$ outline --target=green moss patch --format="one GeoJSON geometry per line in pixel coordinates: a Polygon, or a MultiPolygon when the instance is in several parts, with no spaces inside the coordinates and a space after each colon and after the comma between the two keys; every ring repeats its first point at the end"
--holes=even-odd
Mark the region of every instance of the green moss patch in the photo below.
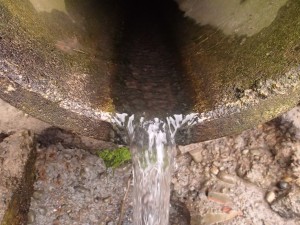
{"type": "Polygon", "coordinates": [[[131,154],[129,148],[125,147],[120,147],[120,148],[113,150],[106,150],[100,151],[97,153],[99,157],[103,159],[105,164],[107,168],[112,168],[114,169],[131,160],[131,154]]]}

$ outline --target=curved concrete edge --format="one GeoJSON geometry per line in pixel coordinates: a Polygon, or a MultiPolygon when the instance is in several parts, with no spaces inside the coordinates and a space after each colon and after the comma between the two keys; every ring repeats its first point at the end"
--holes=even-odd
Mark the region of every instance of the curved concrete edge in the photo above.
{"type": "Polygon", "coordinates": [[[71,130],[81,135],[95,138],[100,140],[107,141],[116,142],[116,135],[110,124],[106,122],[100,120],[96,120],[92,118],[85,115],[76,113],[68,110],[60,106],[59,102],[54,102],[46,99],[42,96],[34,92],[29,91],[25,89],[20,85],[5,78],[0,78],[0,94],[1,98],[9,103],[14,106],[24,111],[30,115],[37,118],[50,124],[55,125],[68,130],[71,130]]]}
{"type": "MultiPolygon", "coordinates": [[[[192,143],[200,142],[225,136],[236,134],[253,127],[259,124],[270,120],[283,113],[298,104],[300,97],[300,69],[294,69],[283,75],[279,81],[269,80],[263,83],[259,84],[254,88],[246,90],[239,100],[215,107],[213,111],[200,113],[200,119],[204,118],[203,122],[188,128],[180,129],[176,137],[177,144],[184,145],[192,143]]],[[[31,115],[41,119],[51,124],[54,124],[62,128],[74,131],[82,135],[87,136],[106,141],[115,142],[120,141],[119,137],[114,128],[110,123],[103,121],[107,113],[95,110],[79,103],[73,102],[69,104],[63,104],[60,102],[53,102],[39,94],[25,89],[21,86],[6,78],[0,78],[0,96],[13,105],[27,112],[31,115]]]]}
{"type": "Polygon", "coordinates": [[[244,100],[235,102],[230,105],[216,107],[216,110],[205,113],[202,113],[203,118],[208,118],[202,122],[191,127],[179,130],[176,137],[177,144],[182,145],[187,145],[193,143],[201,142],[226,136],[238,134],[245,130],[260,124],[271,120],[284,113],[298,104],[300,99],[300,78],[299,69],[289,71],[280,81],[266,81],[267,84],[273,83],[270,85],[278,84],[280,87],[280,83],[284,82],[285,78],[290,80],[290,83],[280,90],[273,90],[274,92],[268,94],[262,91],[267,89],[263,84],[262,87],[257,89],[247,90],[244,92],[251,93],[252,91],[252,100],[243,105],[244,100]]]}

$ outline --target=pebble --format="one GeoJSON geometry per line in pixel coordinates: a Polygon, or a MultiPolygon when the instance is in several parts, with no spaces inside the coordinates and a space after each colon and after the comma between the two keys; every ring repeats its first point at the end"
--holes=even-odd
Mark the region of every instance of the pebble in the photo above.
{"type": "Polygon", "coordinates": [[[215,162],[214,160],[213,165],[217,167],[220,166],[220,163],[216,161],[215,162]]]}
{"type": "Polygon", "coordinates": [[[34,223],[35,221],[35,214],[31,209],[28,214],[28,223],[34,223]]]}
{"type": "Polygon", "coordinates": [[[114,223],[115,222],[111,221],[106,224],[108,225],[114,225],[114,223]]]}
{"type": "Polygon", "coordinates": [[[67,153],[63,154],[64,158],[68,160],[69,160],[73,157],[71,156],[73,155],[67,153]]]}
{"type": "Polygon", "coordinates": [[[228,189],[224,187],[221,189],[221,193],[227,193],[228,191],[228,189]]]}
{"type": "Polygon", "coordinates": [[[267,193],[265,198],[268,203],[271,203],[275,200],[276,196],[275,192],[271,191],[267,193]]]}
{"type": "Polygon", "coordinates": [[[236,177],[227,173],[222,171],[222,172],[219,173],[217,177],[224,182],[231,184],[234,184],[236,181],[236,177]]]}
{"type": "Polygon", "coordinates": [[[215,175],[217,175],[219,173],[219,169],[217,167],[213,166],[210,170],[211,173],[215,175]]]}
{"type": "Polygon", "coordinates": [[[292,177],[288,176],[287,176],[283,178],[283,182],[284,181],[288,183],[292,182],[294,179],[292,177]]]}
{"type": "Polygon", "coordinates": [[[40,207],[39,209],[39,213],[42,215],[46,215],[47,213],[47,209],[43,207],[40,207]]]}
{"type": "Polygon", "coordinates": [[[37,200],[41,199],[43,195],[43,191],[35,191],[33,194],[33,198],[37,200]]]}
{"type": "Polygon", "coordinates": [[[261,150],[257,149],[253,149],[252,151],[251,149],[251,154],[254,156],[260,156],[261,154],[261,150]]]}
{"type": "Polygon", "coordinates": [[[287,189],[289,186],[289,184],[288,183],[284,181],[280,181],[278,184],[278,187],[283,190],[287,189]]]}
{"type": "Polygon", "coordinates": [[[255,155],[254,158],[254,160],[259,160],[261,158],[257,155],[255,155]]]}
{"type": "Polygon", "coordinates": [[[215,202],[222,204],[227,204],[225,205],[232,204],[231,199],[227,195],[223,193],[213,192],[209,192],[208,195],[208,199],[215,202]]]}
{"type": "Polygon", "coordinates": [[[249,153],[249,149],[244,149],[242,152],[243,155],[245,155],[249,153]]]}

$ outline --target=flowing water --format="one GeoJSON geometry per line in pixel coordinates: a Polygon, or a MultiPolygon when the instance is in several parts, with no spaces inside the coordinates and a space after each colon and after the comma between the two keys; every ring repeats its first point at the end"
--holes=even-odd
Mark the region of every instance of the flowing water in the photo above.
{"type": "Polygon", "coordinates": [[[134,225],[167,225],[169,219],[170,183],[174,158],[176,152],[175,137],[177,130],[184,126],[191,126],[202,121],[197,114],[191,114],[186,116],[176,115],[172,117],[168,117],[163,120],[156,118],[152,120],[145,121],[143,117],[137,118],[133,115],[129,117],[127,114],[118,114],[111,119],[118,127],[126,129],[128,137],[127,141],[129,142],[132,155],[133,164],[134,184],[133,197],[134,208],[133,217],[134,225]]]}

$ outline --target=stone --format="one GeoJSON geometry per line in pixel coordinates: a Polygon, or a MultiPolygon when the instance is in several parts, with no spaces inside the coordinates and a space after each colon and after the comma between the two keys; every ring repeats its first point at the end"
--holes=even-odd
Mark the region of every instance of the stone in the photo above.
{"type": "Polygon", "coordinates": [[[213,166],[212,166],[210,170],[211,173],[215,175],[217,175],[219,173],[219,169],[217,167],[213,166]]]}
{"type": "Polygon", "coordinates": [[[232,204],[231,199],[227,195],[223,193],[213,192],[209,192],[208,195],[208,199],[212,201],[216,202],[220,204],[230,205],[232,204]]]}
{"type": "Polygon", "coordinates": [[[199,163],[200,161],[201,163],[203,158],[201,149],[196,149],[188,152],[190,153],[190,154],[195,162],[199,163]]]}
{"type": "Polygon", "coordinates": [[[28,223],[34,223],[35,221],[35,214],[31,209],[28,214],[28,223]]]}
{"type": "Polygon", "coordinates": [[[223,171],[219,173],[217,177],[224,182],[230,184],[235,184],[236,182],[236,177],[223,171]]]}
{"type": "Polygon", "coordinates": [[[221,223],[232,219],[237,216],[241,215],[241,212],[232,210],[228,213],[208,213],[203,216],[203,217],[199,215],[193,216],[191,219],[191,225],[210,225],[218,223],[221,223]]]}
{"type": "Polygon", "coordinates": [[[249,153],[249,149],[244,149],[242,152],[243,155],[245,155],[249,153]]]}
{"type": "Polygon", "coordinates": [[[19,131],[5,138],[0,144],[0,156],[3,160],[0,166],[0,199],[6,199],[0,205],[0,224],[21,224],[25,221],[27,221],[28,216],[27,214],[29,209],[31,197],[33,193],[34,171],[34,164],[36,157],[35,139],[33,134],[28,131],[19,131]]]}
{"type": "Polygon", "coordinates": [[[265,198],[268,203],[269,203],[273,202],[276,198],[276,196],[275,192],[271,191],[267,193],[265,198]]]}
{"type": "Polygon", "coordinates": [[[284,181],[280,181],[277,186],[281,189],[284,190],[288,188],[289,186],[289,184],[288,183],[284,181]]]}
{"type": "Polygon", "coordinates": [[[300,190],[295,190],[296,189],[293,190],[287,194],[276,199],[271,205],[272,210],[279,214],[282,217],[287,219],[300,218],[300,190]]]}
{"type": "Polygon", "coordinates": [[[250,151],[253,156],[260,156],[262,152],[262,150],[260,149],[253,149],[250,151]]]}
{"type": "Polygon", "coordinates": [[[35,191],[33,194],[33,198],[37,200],[41,198],[43,195],[43,191],[35,191]]]}

